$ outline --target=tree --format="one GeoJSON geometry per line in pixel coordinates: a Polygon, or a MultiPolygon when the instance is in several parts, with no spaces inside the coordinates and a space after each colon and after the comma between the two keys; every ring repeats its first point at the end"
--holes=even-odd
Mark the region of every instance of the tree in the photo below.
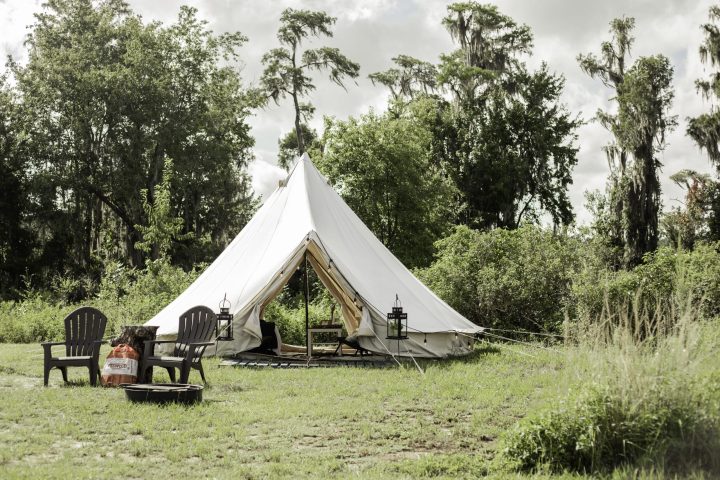
{"type": "Polygon", "coordinates": [[[573,167],[577,164],[576,131],[581,122],[570,115],[560,101],[565,79],[549,72],[544,64],[538,72],[528,73],[519,56],[532,52],[532,35],[527,25],[520,25],[491,5],[467,2],[450,5],[443,23],[460,49],[442,57],[439,67],[404,55],[393,58],[398,67],[370,75],[372,81],[389,87],[391,94],[390,112],[398,116],[411,109],[416,120],[432,134],[431,157],[436,165],[456,186],[457,202],[461,207],[456,213],[454,221],[482,229],[498,227],[517,228],[523,221],[536,221],[547,213],[556,225],[567,224],[574,219],[567,193],[573,167]],[[442,93],[450,93],[453,101],[448,101],[442,93]]]}
{"type": "Polygon", "coordinates": [[[658,217],[660,209],[660,185],[658,173],[662,166],[656,156],[665,147],[665,134],[676,126],[676,117],[668,115],[673,99],[672,81],[673,69],[668,59],[661,55],[639,58],[628,70],[626,62],[634,39],[631,35],[635,22],[633,18],[622,18],[611,21],[612,41],[602,42],[600,58],[592,54],[578,56],[578,61],[582,70],[593,78],[598,78],[607,86],[614,89],[616,94],[614,98],[618,105],[617,115],[598,110],[596,119],[616,137],[605,149],[611,171],[609,183],[609,199],[612,216],[612,243],[623,248],[623,257],[620,263],[628,267],[639,264],[646,253],[656,249],[658,241],[658,217]]]}
{"type": "Polygon", "coordinates": [[[21,277],[31,265],[32,261],[31,255],[34,239],[26,224],[30,206],[27,199],[29,187],[26,171],[27,164],[20,152],[24,143],[21,132],[17,132],[17,105],[4,77],[0,77],[0,298],[15,297],[15,291],[20,285],[21,277]]]}
{"type": "MultiPolygon", "coordinates": [[[[711,161],[720,173],[720,112],[715,105],[712,105],[709,113],[702,114],[697,117],[688,119],[687,134],[697,143],[699,147],[707,152],[711,161]]],[[[720,27],[717,23],[720,19],[720,6],[712,6],[709,11],[710,22],[701,26],[705,33],[705,40],[699,50],[702,63],[708,63],[712,66],[720,65],[720,27]]],[[[696,81],[697,88],[702,94],[705,99],[717,101],[720,97],[720,76],[716,71],[709,79],[696,81]]]]}
{"type": "Polygon", "coordinates": [[[330,81],[344,88],[345,78],[357,78],[360,66],[345,56],[336,48],[322,47],[315,49],[307,49],[301,53],[299,50],[303,41],[311,36],[319,37],[323,36],[332,37],[331,27],[337,20],[324,12],[304,10],[296,10],[289,8],[282,11],[277,37],[282,47],[273,49],[263,56],[262,62],[265,67],[261,80],[262,90],[277,103],[288,95],[292,98],[295,114],[294,122],[298,155],[305,151],[302,123],[307,122],[314,112],[314,107],[308,103],[301,103],[300,99],[316,88],[307,74],[314,70],[328,70],[330,81]]]}
{"type": "Polygon", "coordinates": [[[36,187],[33,198],[53,214],[35,218],[49,234],[41,248],[63,263],[52,268],[86,271],[96,268],[99,258],[116,257],[137,266],[142,265],[146,257],[133,247],[142,237],[136,225],[147,225],[141,190],[147,191],[147,202],[153,204],[156,186],[161,182],[165,157],[174,158],[172,211],[183,220],[183,233],[194,232],[195,242],[174,242],[172,256],[186,266],[205,259],[225,246],[226,241],[246,222],[254,206],[245,169],[253,142],[245,119],[249,115],[248,101],[237,71],[220,63],[232,58],[246,39],[239,33],[213,35],[192,8],[181,7],[177,22],[166,27],[158,23],[145,24],[122,0],[51,0],[39,15],[28,38],[29,60],[26,66],[11,62],[22,109],[22,127],[28,138],[27,154],[36,187]]]}
{"type": "MultiPolygon", "coordinates": [[[[720,174],[720,111],[717,107],[716,103],[720,97],[720,76],[716,70],[709,79],[697,79],[696,84],[697,88],[706,100],[713,102],[708,113],[702,114],[694,118],[688,118],[687,134],[694,140],[701,149],[706,151],[712,164],[716,167],[716,171],[720,174]]],[[[705,33],[705,40],[699,50],[702,62],[714,66],[720,65],[720,27],[718,23],[720,19],[720,6],[712,6],[709,11],[709,17],[710,21],[702,26],[705,33]]],[[[717,181],[712,181],[715,187],[709,190],[706,207],[708,216],[708,238],[714,240],[720,240],[720,188],[717,181]]]]}
{"type": "Polygon", "coordinates": [[[156,186],[151,204],[147,189],[141,190],[143,210],[147,219],[147,225],[135,225],[142,236],[142,241],[138,241],[134,247],[151,255],[151,260],[166,260],[172,247],[173,241],[188,239],[192,237],[192,233],[183,233],[183,219],[173,215],[171,200],[171,187],[173,175],[173,161],[165,158],[164,164],[162,182],[156,186]]]}
{"type": "MultiPolygon", "coordinates": [[[[283,137],[278,140],[279,153],[278,154],[278,165],[287,170],[291,167],[294,161],[298,156],[298,149],[297,132],[294,130],[289,132],[283,137]]],[[[322,148],[317,131],[302,123],[301,126],[301,133],[305,150],[309,153],[310,157],[314,159],[319,158],[322,148]]]]}
{"type": "Polygon", "coordinates": [[[452,217],[452,186],[432,164],[429,153],[430,133],[408,117],[398,118],[390,114],[379,115],[371,112],[358,118],[351,118],[346,121],[327,120],[323,138],[324,152],[317,165],[338,190],[348,204],[382,243],[386,246],[408,267],[428,265],[432,257],[434,241],[440,238],[448,231],[452,217]]]}
{"type": "Polygon", "coordinates": [[[577,163],[576,130],[581,122],[569,114],[559,101],[565,79],[550,74],[544,65],[537,73],[529,74],[524,72],[516,76],[516,94],[511,96],[499,89],[494,89],[481,104],[469,105],[460,110],[456,110],[451,118],[451,141],[444,143],[452,148],[446,150],[445,169],[463,194],[462,200],[464,208],[460,218],[462,223],[478,228],[516,228],[526,221],[537,222],[543,214],[549,215],[555,225],[567,225],[573,221],[574,215],[567,191],[568,185],[572,183],[572,169],[577,163]]]}
{"type": "Polygon", "coordinates": [[[519,25],[511,18],[503,14],[493,5],[482,5],[475,2],[461,2],[452,4],[447,7],[448,14],[442,21],[454,41],[459,44],[460,49],[448,55],[441,56],[439,82],[449,88],[459,102],[473,102],[484,93],[483,88],[500,83],[507,91],[512,91],[512,73],[525,68],[518,58],[520,54],[530,54],[532,47],[532,34],[528,25],[519,25]]]}
{"type": "Polygon", "coordinates": [[[549,214],[555,224],[568,224],[574,219],[566,187],[572,182],[571,173],[577,162],[576,133],[580,121],[570,115],[560,101],[565,79],[549,72],[544,64],[538,72],[528,73],[520,57],[531,52],[533,38],[528,26],[520,25],[493,6],[467,2],[450,5],[443,23],[460,48],[453,53],[441,57],[438,80],[455,99],[444,116],[448,125],[439,129],[445,138],[436,151],[444,170],[454,181],[461,193],[460,200],[464,207],[459,218],[460,222],[476,228],[516,228],[524,221],[537,221],[542,214],[549,214]]]}
{"type": "Polygon", "coordinates": [[[398,101],[404,99],[412,99],[421,94],[427,95],[435,91],[437,87],[437,69],[433,64],[405,55],[398,55],[391,60],[398,66],[385,71],[373,73],[368,76],[373,83],[383,85],[389,89],[392,97],[392,101],[398,101]]]}
{"type": "Polygon", "coordinates": [[[716,218],[715,209],[720,191],[720,184],[709,175],[685,169],[678,172],[670,177],[677,185],[683,187],[686,192],[683,208],[674,208],[663,216],[661,223],[666,235],[672,246],[680,246],[686,249],[693,249],[698,240],[715,240],[713,228],[716,224],[716,218]]]}

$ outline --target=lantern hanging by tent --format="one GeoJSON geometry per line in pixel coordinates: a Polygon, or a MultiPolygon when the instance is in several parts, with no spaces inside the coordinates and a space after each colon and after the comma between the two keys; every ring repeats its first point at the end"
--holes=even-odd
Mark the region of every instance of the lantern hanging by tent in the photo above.
{"type": "Polygon", "coordinates": [[[225,296],[219,305],[220,312],[217,314],[216,335],[216,340],[221,341],[229,341],[233,340],[232,329],[232,324],[233,316],[230,312],[231,303],[227,299],[225,294],[225,296]]]}
{"type": "Polygon", "coordinates": [[[396,295],[395,303],[391,312],[387,314],[387,339],[404,340],[408,338],[407,333],[407,313],[404,313],[402,305],[397,294],[396,295]]]}

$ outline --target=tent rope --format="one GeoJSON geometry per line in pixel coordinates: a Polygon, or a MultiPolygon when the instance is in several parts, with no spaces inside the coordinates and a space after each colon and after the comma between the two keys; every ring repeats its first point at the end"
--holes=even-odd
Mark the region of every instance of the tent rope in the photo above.
{"type": "MultiPolygon", "coordinates": [[[[551,348],[533,344],[528,342],[525,342],[498,335],[492,334],[493,333],[484,332],[483,335],[487,335],[493,337],[508,341],[525,345],[536,348],[553,352],[553,353],[562,354],[562,352],[551,348]]],[[[465,335],[461,333],[455,332],[461,335],[465,335]]]]}
{"type": "Polygon", "coordinates": [[[389,351],[386,345],[382,342],[373,329],[373,334],[387,352],[399,366],[403,365],[397,360],[396,356],[389,351]]]}
{"type": "Polygon", "coordinates": [[[487,330],[498,331],[502,332],[515,333],[542,336],[562,338],[566,338],[564,335],[545,333],[525,331],[526,330],[497,329],[499,328],[481,327],[487,330]]]}
{"type": "Polygon", "coordinates": [[[408,350],[408,355],[410,356],[414,363],[417,368],[424,377],[425,373],[419,365],[418,363],[412,354],[410,350],[408,350]]]}
{"type": "Polygon", "coordinates": [[[527,356],[532,358],[536,358],[536,355],[529,354],[529,353],[516,350],[500,343],[491,342],[486,340],[486,343],[489,345],[495,346],[499,348],[508,350],[511,352],[521,355],[527,356]]]}

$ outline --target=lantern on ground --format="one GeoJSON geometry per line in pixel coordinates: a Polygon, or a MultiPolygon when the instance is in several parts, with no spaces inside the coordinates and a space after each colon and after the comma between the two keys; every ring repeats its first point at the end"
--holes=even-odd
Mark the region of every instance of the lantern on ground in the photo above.
{"type": "Polygon", "coordinates": [[[225,296],[219,305],[220,312],[217,314],[216,333],[216,340],[221,341],[228,341],[233,340],[232,331],[232,324],[233,316],[230,312],[231,303],[227,299],[225,294],[225,296]]]}
{"type": "Polygon", "coordinates": [[[404,313],[401,303],[396,293],[396,300],[391,312],[387,314],[387,339],[402,340],[407,339],[407,313],[404,313]]]}

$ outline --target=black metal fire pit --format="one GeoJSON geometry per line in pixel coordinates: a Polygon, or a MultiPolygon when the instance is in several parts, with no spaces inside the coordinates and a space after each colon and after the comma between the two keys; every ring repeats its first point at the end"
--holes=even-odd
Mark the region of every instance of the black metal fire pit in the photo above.
{"type": "Polygon", "coordinates": [[[163,384],[121,384],[120,387],[124,389],[128,399],[133,402],[144,402],[161,404],[170,403],[192,404],[202,401],[202,392],[204,387],[200,385],[186,384],[165,383],[163,384]]]}

